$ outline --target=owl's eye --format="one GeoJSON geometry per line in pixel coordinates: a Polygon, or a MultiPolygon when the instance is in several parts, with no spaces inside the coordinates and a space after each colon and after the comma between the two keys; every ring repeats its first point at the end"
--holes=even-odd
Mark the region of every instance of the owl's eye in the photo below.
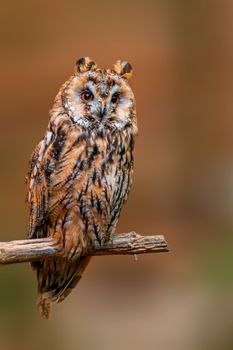
{"type": "Polygon", "coordinates": [[[111,99],[111,101],[114,105],[115,104],[119,101],[119,95],[120,94],[117,93],[113,94],[113,95],[111,99]]]}
{"type": "Polygon", "coordinates": [[[84,90],[86,91],[82,92],[81,97],[84,102],[88,102],[92,101],[94,97],[93,93],[89,90],[84,90]]]}

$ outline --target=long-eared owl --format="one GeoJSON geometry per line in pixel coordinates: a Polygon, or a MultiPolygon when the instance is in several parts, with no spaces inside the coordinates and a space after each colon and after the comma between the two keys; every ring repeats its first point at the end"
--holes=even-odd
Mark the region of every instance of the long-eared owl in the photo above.
{"type": "Polygon", "coordinates": [[[37,274],[38,284],[38,307],[44,317],[49,318],[50,312],[50,306],[52,302],[61,302],[71,291],[75,287],[90,259],[85,254],[93,239],[98,240],[100,245],[107,241],[114,232],[119,218],[122,206],[126,200],[132,183],[133,161],[133,153],[137,126],[134,95],[129,85],[128,80],[132,73],[132,66],[127,61],[117,61],[113,70],[99,69],[94,61],[87,57],[77,60],[75,72],[62,86],[55,99],[53,107],[50,113],[50,120],[44,137],[36,147],[31,157],[27,178],[30,213],[28,238],[32,239],[46,237],[51,237],[63,244],[64,256],[30,263],[37,274]]]}

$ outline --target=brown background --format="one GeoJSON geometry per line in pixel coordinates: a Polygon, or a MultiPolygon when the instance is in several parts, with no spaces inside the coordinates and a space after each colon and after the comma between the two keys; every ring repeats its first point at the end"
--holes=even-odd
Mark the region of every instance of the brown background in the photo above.
{"type": "Polygon", "coordinates": [[[27,264],[0,267],[0,350],[26,349],[89,350],[147,349],[171,350],[225,350],[233,348],[233,279],[232,228],[233,197],[232,84],[233,4],[229,1],[116,1],[13,1],[2,3],[0,14],[0,97],[1,103],[0,122],[0,208],[1,220],[0,241],[26,237],[27,208],[24,204],[25,192],[24,181],[29,155],[45,131],[48,120],[48,111],[60,86],[72,72],[75,61],[82,56],[90,56],[102,67],[111,67],[118,58],[127,59],[134,67],[132,84],[136,97],[140,133],[137,141],[134,183],[130,198],[123,212],[117,231],[134,230],[142,234],[164,233],[172,250],[167,254],[140,256],[138,262],[134,262],[132,257],[94,257],[79,286],[65,302],[54,308],[52,320],[48,322],[41,319],[35,307],[36,291],[36,280],[27,264]]]}

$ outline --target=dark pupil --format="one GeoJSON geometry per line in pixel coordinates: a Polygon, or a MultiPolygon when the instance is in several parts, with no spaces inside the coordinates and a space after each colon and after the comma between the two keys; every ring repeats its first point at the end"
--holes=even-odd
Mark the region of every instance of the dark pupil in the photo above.
{"type": "Polygon", "coordinates": [[[112,98],[112,103],[116,103],[118,100],[118,95],[113,95],[112,98]]]}
{"type": "Polygon", "coordinates": [[[84,96],[85,100],[89,100],[91,97],[91,93],[89,92],[85,92],[84,96]]]}

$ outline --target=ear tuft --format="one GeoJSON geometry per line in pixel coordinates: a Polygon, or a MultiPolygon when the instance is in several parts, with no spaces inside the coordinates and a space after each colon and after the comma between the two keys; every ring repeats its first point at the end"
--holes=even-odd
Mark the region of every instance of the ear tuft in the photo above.
{"type": "Polygon", "coordinates": [[[86,72],[90,70],[95,70],[97,67],[96,63],[88,57],[83,57],[79,59],[78,59],[76,63],[76,71],[77,73],[81,73],[86,72]]]}
{"type": "Polygon", "coordinates": [[[114,71],[118,74],[127,79],[131,78],[132,74],[132,67],[130,63],[126,61],[120,60],[118,60],[114,65],[114,71]]]}

